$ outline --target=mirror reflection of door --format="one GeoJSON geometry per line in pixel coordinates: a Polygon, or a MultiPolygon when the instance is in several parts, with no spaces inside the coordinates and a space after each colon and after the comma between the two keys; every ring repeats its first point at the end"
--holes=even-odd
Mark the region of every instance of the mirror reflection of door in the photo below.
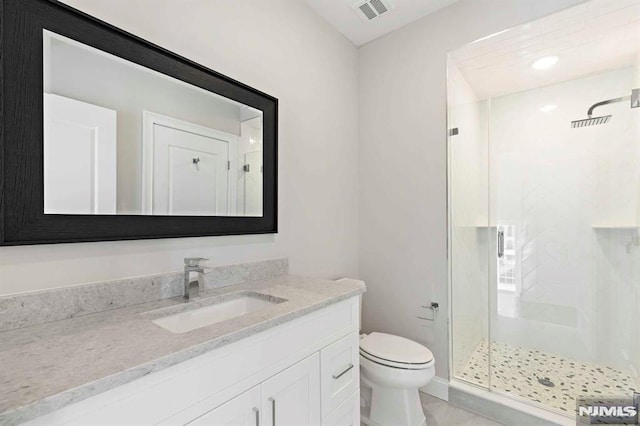
{"type": "Polygon", "coordinates": [[[239,165],[238,169],[237,182],[236,206],[237,213],[245,216],[260,217],[263,213],[263,179],[262,116],[252,112],[251,114],[247,113],[240,125],[240,136],[237,149],[239,165]]]}
{"type": "MultiPolygon", "coordinates": [[[[43,93],[53,94],[90,105],[103,107],[117,115],[117,127],[113,133],[115,140],[112,163],[107,169],[100,155],[94,158],[88,150],[91,144],[82,141],[98,138],[100,147],[105,147],[102,130],[93,133],[82,122],[91,112],[78,112],[81,126],[67,127],[77,119],[71,116],[51,128],[65,143],[48,146],[49,158],[55,157],[55,165],[62,165],[54,170],[50,158],[48,170],[60,173],[47,179],[49,191],[46,213],[147,215],[262,216],[262,178],[257,164],[245,178],[245,161],[256,162],[257,158],[244,159],[246,154],[263,150],[263,111],[173,78],[55,33],[45,30],[43,34],[43,93]],[[107,181],[103,178],[91,177],[90,173],[101,173],[107,170],[115,171],[115,211],[100,200],[94,183],[107,181]]],[[[69,107],[53,105],[49,110],[53,114],[68,114],[69,107]]]]}
{"type": "Polygon", "coordinates": [[[230,196],[233,190],[231,186],[234,181],[230,176],[236,136],[149,112],[144,112],[144,148],[145,152],[144,177],[145,187],[143,191],[145,212],[156,215],[226,215],[231,214],[230,196]]]}
{"type": "Polygon", "coordinates": [[[116,111],[91,104],[52,94],[44,94],[44,214],[116,214],[116,111]]]}
{"type": "Polygon", "coordinates": [[[262,216],[262,194],[263,186],[262,181],[263,169],[263,162],[262,151],[253,151],[244,154],[244,216],[262,216]]]}

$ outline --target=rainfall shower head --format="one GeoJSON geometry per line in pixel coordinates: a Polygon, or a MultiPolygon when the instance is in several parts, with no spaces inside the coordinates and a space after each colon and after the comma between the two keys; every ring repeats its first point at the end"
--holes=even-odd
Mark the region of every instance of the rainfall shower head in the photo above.
{"type": "Polygon", "coordinates": [[[633,89],[631,95],[607,100],[596,103],[590,107],[587,114],[588,118],[579,120],[571,121],[571,128],[585,127],[602,124],[606,124],[611,119],[612,115],[593,117],[592,115],[595,108],[605,105],[615,103],[631,100],[631,108],[635,108],[640,107],[640,89],[633,89]]]}
{"type": "Polygon", "coordinates": [[[604,124],[608,122],[613,115],[606,115],[608,116],[592,117],[588,118],[579,120],[571,121],[571,127],[574,128],[582,127],[586,127],[594,125],[604,124]]]}

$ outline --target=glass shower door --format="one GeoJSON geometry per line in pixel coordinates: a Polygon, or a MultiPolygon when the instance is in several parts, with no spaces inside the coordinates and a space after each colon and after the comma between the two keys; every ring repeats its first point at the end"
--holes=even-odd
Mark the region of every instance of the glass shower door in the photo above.
{"type": "Polygon", "coordinates": [[[628,98],[633,88],[635,69],[627,66],[511,94],[492,98],[489,131],[490,221],[496,224],[495,239],[496,245],[490,281],[490,389],[559,412],[573,416],[577,396],[624,396],[638,389],[638,260],[638,202],[640,191],[640,109],[632,109],[628,98]],[[609,117],[571,124],[585,118],[589,107],[600,102],[627,96],[624,101],[604,105],[592,115],[609,117]]]}
{"type": "Polygon", "coordinates": [[[448,109],[449,137],[448,150],[449,166],[448,171],[449,193],[449,247],[451,295],[451,325],[452,329],[451,350],[451,369],[453,377],[468,383],[489,389],[488,319],[489,307],[488,301],[489,253],[493,248],[488,212],[488,156],[487,123],[488,101],[478,100],[452,61],[448,66],[448,109]]]}

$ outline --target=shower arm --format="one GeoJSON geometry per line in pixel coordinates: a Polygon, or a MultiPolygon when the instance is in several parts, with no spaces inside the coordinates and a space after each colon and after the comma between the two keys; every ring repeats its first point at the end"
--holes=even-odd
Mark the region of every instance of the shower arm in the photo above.
{"type": "Polygon", "coordinates": [[[631,99],[631,96],[623,96],[625,97],[620,97],[598,102],[592,105],[588,110],[588,117],[592,119],[592,114],[595,108],[609,104],[632,100],[631,99]]]}

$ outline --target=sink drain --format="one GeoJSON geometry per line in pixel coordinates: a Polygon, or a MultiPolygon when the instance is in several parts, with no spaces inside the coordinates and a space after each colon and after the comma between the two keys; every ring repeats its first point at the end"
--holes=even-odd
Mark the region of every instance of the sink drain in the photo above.
{"type": "Polygon", "coordinates": [[[556,385],[547,377],[543,378],[538,378],[538,382],[544,386],[549,387],[553,387],[556,385]]]}

